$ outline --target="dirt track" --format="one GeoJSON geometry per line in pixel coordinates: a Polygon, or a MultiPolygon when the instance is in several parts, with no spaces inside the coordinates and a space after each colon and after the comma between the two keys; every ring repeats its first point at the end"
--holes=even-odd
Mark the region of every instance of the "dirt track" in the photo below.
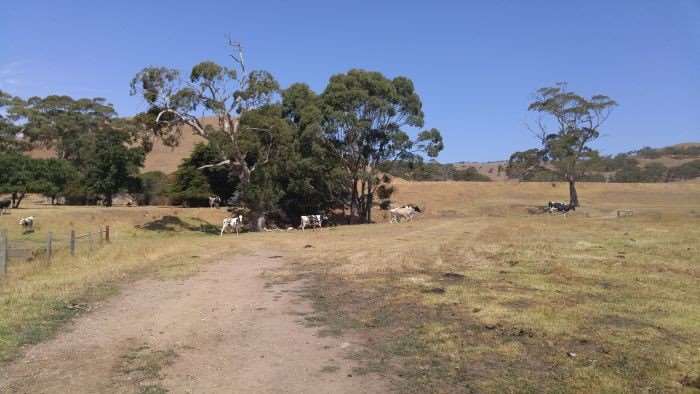
{"type": "Polygon", "coordinates": [[[319,337],[316,329],[303,326],[303,314],[311,312],[311,306],[295,293],[302,288],[300,283],[267,287],[261,275],[281,263],[268,254],[239,258],[204,266],[198,274],[183,280],[145,280],[129,285],[118,295],[76,320],[56,338],[29,348],[24,357],[0,370],[0,392],[31,393],[161,392],[165,389],[175,393],[364,393],[387,392],[387,382],[379,376],[352,374],[353,363],[345,357],[349,352],[359,349],[359,345],[345,338],[319,337]]]}

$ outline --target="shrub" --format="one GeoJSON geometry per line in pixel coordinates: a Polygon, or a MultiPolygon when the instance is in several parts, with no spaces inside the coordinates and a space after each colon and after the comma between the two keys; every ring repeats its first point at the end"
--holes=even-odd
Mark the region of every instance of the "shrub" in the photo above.
{"type": "Polygon", "coordinates": [[[211,194],[207,179],[200,171],[193,167],[187,166],[180,166],[175,174],[175,180],[170,190],[170,195],[171,203],[175,205],[182,205],[190,207],[208,206],[208,198],[211,194]]]}
{"type": "Polygon", "coordinates": [[[692,179],[700,177],[700,159],[685,163],[677,167],[672,168],[669,170],[668,177],[671,180],[685,180],[692,179]]]}
{"type": "Polygon", "coordinates": [[[456,181],[482,181],[480,182],[488,181],[492,181],[489,177],[478,172],[477,168],[471,167],[466,168],[468,169],[460,170],[455,170],[453,176],[452,174],[452,179],[456,181]]]}
{"type": "Polygon", "coordinates": [[[139,205],[164,205],[168,204],[169,200],[168,192],[172,187],[171,183],[167,175],[159,171],[151,171],[139,175],[140,185],[140,191],[136,195],[139,205]]]}

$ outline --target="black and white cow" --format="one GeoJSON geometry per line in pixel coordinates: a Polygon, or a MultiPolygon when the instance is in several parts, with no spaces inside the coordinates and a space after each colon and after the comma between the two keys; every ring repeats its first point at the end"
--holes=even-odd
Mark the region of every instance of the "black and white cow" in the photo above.
{"type": "Polygon", "coordinates": [[[564,202],[555,202],[549,201],[548,204],[548,212],[551,213],[566,213],[570,211],[575,211],[575,206],[573,206],[564,202]]]}
{"type": "Polygon", "coordinates": [[[0,215],[1,215],[10,209],[12,202],[12,200],[10,199],[4,199],[0,200],[0,215]]]}
{"type": "Polygon", "coordinates": [[[230,228],[236,231],[236,235],[239,235],[239,231],[243,224],[243,215],[239,215],[235,217],[224,218],[220,236],[223,236],[224,232],[230,228]]]}
{"type": "Polygon", "coordinates": [[[33,216],[28,216],[30,217],[21,218],[18,223],[21,225],[24,233],[31,232],[33,231],[33,227],[34,223],[35,220],[33,216]]]}
{"type": "Polygon", "coordinates": [[[310,226],[314,230],[317,228],[322,228],[323,221],[327,221],[328,217],[325,215],[318,214],[316,215],[307,215],[301,216],[301,222],[300,227],[303,232],[306,226],[310,226]]]}

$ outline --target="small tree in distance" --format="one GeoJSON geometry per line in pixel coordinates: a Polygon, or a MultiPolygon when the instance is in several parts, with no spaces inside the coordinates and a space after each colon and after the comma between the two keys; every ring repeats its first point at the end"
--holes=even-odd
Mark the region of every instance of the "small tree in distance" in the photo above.
{"type": "Polygon", "coordinates": [[[97,134],[93,142],[83,149],[81,156],[85,158],[86,164],[82,171],[83,183],[89,192],[103,196],[105,205],[109,207],[112,206],[113,198],[117,193],[138,183],[137,177],[139,168],[143,166],[145,154],[141,147],[130,147],[126,145],[128,138],[128,134],[113,130],[109,130],[97,134]]]}
{"type": "Polygon", "coordinates": [[[555,172],[569,183],[570,206],[575,207],[580,206],[576,189],[576,181],[584,175],[586,170],[585,162],[598,156],[598,152],[589,145],[600,136],[600,128],[607,119],[617,103],[606,95],[594,95],[589,99],[569,91],[566,83],[558,83],[554,86],[542,88],[537,91],[535,101],[529,105],[528,110],[547,115],[553,120],[554,130],[550,131],[550,127],[544,119],[539,119],[535,133],[540,141],[541,147],[515,153],[510,157],[507,172],[510,177],[523,178],[537,170],[546,169],[555,172]]]}

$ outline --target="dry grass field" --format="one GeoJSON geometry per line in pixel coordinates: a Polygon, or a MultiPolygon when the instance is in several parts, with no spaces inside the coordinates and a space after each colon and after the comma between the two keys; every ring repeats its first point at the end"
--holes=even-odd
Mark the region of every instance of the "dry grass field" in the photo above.
{"type": "Polygon", "coordinates": [[[37,241],[46,230],[87,229],[109,223],[114,230],[114,243],[72,258],[60,251],[50,266],[40,260],[12,264],[0,287],[0,355],[7,360],[16,356],[22,344],[36,342],[52,334],[62,323],[94,302],[115,293],[120,285],[143,275],[167,277],[195,272],[198,266],[225,254],[244,254],[263,249],[281,252],[288,263],[283,270],[267,275],[270,283],[306,278],[309,284],[306,296],[314,302],[316,313],[305,319],[329,335],[350,332],[365,339],[366,349],[349,355],[363,362],[362,372],[376,371],[390,378],[401,392],[691,392],[700,388],[700,184],[580,184],[579,193],[583,208],[570,215],[530,215],[526,208],[553,200],[566,200],[567,186],[530,183],[403,183],[397,183],[397,203],[417,203],[427,211],[412,223],[388,224],[379,210],[375,215],[379,224],[336,227],[316,232],[264,233],[218,238],[212,230],[226,212],[206,209],[146,208],[31,207],[0,218],[0,228],[10,228],[12,238],[20,238],[16,217],[33,213],[38,219],[37,241]],[[617,218],[618,209],[631,209],[632,217],[617,218]]]}

